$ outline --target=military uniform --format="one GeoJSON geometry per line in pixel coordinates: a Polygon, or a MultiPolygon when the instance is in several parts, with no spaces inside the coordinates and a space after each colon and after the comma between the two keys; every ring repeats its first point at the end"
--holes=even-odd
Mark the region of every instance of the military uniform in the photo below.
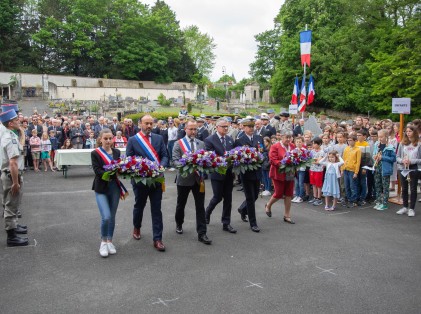
{"type": "MultiPolygon", "coordinates": [[[[26,226],[21,226],[17,224],[17,214],[19,206],[21,202],[22,192],[22,186],[23,182],[22,177],[24,166],[23,145],[20,143],[18,135],[11,129],[5,128],[2,132],[0,142],[1,153],[2,157],[1,166],[1,179],[3,190],[3,197],[2,202],[4,209],[5,228],[8,234],[7,241],[7,246],[24,246],[28,245],[28,239],[19,237],[15,234],[24,234],[28,232],[26,226]],[[17,165],[18,176],[17,181],[14,182],[13,178],[15,168],[11,166],[11,160],[16,161],[17,165]],[[12,193],[14,184],[19,184],[20,186],[15,193],[12,193]]],[[[0,121],[3,123],[8,123],[9,121],[13,121],[17,118],[16,111],[12,110],[4,111],[0,115],[0,121]]]]}
{"type": "Polygon", "coordinates": [[[23,172],[24,166],[23,147],[20,143],[17,135],[12,131],[7,129],[3,133],[1,139],[2,162],[1,165],[1,178],[3,189],[3,204],[4,208],[5,230],[16,229],[17,225],[16,220],[17,212],[21,201],[22,187],[16,195],[12,196],[11,192],[12,184],[13,184],[9,168],[9,162],[11,158],[17,158],[19,173],[19,184],[22,185],[22,180],[21,173],[23,172]]]}

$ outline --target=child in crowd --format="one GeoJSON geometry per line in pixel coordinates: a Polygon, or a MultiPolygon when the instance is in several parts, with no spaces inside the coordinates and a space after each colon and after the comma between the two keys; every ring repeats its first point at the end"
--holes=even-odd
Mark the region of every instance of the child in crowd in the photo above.
{"type": "MultiPolygon", "coordinates": [[[[306,194],[305,191],[304,182],[306,170],[306,166],[297,169],[297,175],[295,179],[295,196],[292,200],[292,202],[297,203],[302,203],[304,199],[306,194]]],[[[296,137],[294,141],[294,145],[295,144],[297,149],[304,149],[304,141],[302,137],[296,137]]]]}
{"type": "Polygon", "coordinates": [[[418,179],[420,178],[421,162],[421,138],[419,134],[418,129],[415,125],[412,126],[407,126],[404,133],[401,143],[398,150],[397,159],[397,163],[399,164],[400,172],[400,179],[402,183],[402,191],[403,207],[396,213],[400,215],[406,214],[410,217],[415,217],[415,207],[417,195],[417,191],[418,179]],[[405,176],[404,170],[411,171],[405,176]]]}
{"type": "MultiPolygon", "coordinates": [[[[332,146],[333,150],[338,152],[339,157],[343,157],[343,153],[347,145],[346,143],[347,135],[345,132],[339,131],[336,134],[336,139],[337,143],[332,146]]],[[[338,179],[340,188],[341,196],[340,201],[341,203],[345,201],[346,199],[345,194],[344,179],[341,170],[341,177],[338,179]]]]}
{"type": "Polygon", "coordinates": [[[315,206],[323,205],[323,201],[321,199],[321,192],[323,184],[323,172],[324,166],[318,163],[317,161],[323,158],[325,155],[324,151],[321,149],[322,141],[319,137],[315,137],[312,142],[313,149],[311,150],[312,156],[316,161],[311,164],[309,175],[310,173],[310,183],[313,187],[313,199],[308,202],[313,204],[315,206]]]}
{"type": "Polygon", "coordinates": [[[389,191],[390,177],[393,172],[393,165],[396,161],[396,155],[395,151],[394,146],[388,143],[388,131],[383,129],[378,131],[378,141],[375,145],[373,152],[375,169],[375,174],[376,196],[377,194],[376,205],[373,207],[378,210],[384,210],[388,208],[389,191]]]}
{"type": "Polygon", "coordinates": [[[60,148],[63,149],[73,149],[73,146],[70,139],[68,139],[70,138],[66,139],[62,147],[60,148]]]}
{"type": "Polygon", "coordinates": [[[32,136],[29,140],[29,145],[30,145],[33,162],[34,170],[35,172],[39,172],[39,164],[41,148],[40,145],[41,140],[37,135],[37,129],[33,129],[31,133],[33,135],[32,136]]]}
{"type": "Polygon", "coordinates": [[[51,142],[47,133],[48,132],[44,132],[42,135],[41,142],[40,140],[41,148],[41,160],[43,164],[44,168],[44,171],[47,172],[47,162],[52,172],[56,172],[55,171],[53,168],[50,156],[51,146],[51,142]]]}
{"type": "Polygon", "coordinates": [[[95,138],[95,132],[93,131],[91,131],[89,135],[89,137],[86,141],[85,144],[85,148],[88,149],[94,149],[96,146],[96,142],[97,142],[95,138]]]}
{"type": "Polygon", "coordinates": [[[367,171],[364,167],[372,167],[372,160],[369,143],[366,141],[367,137],[367,131],[363,128],[356,132],[357,137],[357,141],[354,146],[358,147],[361,151],[361,158],[360,169],[358,173],[357,188],[357,204],[361,206],[365,204],[365,200],[367,195],[367,171]]]}
{"type": "Polygon", "coordinates": [[[349,207],[357,207],[357,182],[358,174],[360,169],[361,157],[361,150],[357,147],[355,145],[357,139],[356,135],[348,135],[348,145],[345,149],[343,155],[344,164],[342,167],[344,179],[346,194],[347,202],[344,202],[343,205],[349,207]]]}
{"type": "Polygon", "coordinates": [[[327,156],[328,160],[326,163],[326,156],[319,161],[320,164],[325,165],[326,171],[324,183],[322,188],[322,192],[325,197],[325,210],[331,211],[335,210],[336,205],[337,201],[340,197],[340,189],[338,180],[341,176],[340,168],[344,163],[343,159],[339,155],[337,151],[330,151],[327,156]],[[331,196],[333,198],[332,202],[332,206],[329,205],[331,196]]]}
{"type": "Polygon", "coordinates": [[[322,137],[322,143],[321,148],[326,155],[332,148],[331,147],[331,140],[329,134],[324,134],[322,137]]]}
{"type": "MultiPolygon", "coordinates": [[[[371,204],[376,198],[376,192],[375,184],[374,171],[368,171],[366,172],[367,176],[367,191],[366,202],[370,203],[371,204]]],[[[378,140],[378,130],[373,128],[370,128],[369,135],[369,139],[368,137],[367,141],[369,144],[370,150],[370,154],[373,158],[374,154],[373,153],[375,146],[375,145],[378,140]]]]}

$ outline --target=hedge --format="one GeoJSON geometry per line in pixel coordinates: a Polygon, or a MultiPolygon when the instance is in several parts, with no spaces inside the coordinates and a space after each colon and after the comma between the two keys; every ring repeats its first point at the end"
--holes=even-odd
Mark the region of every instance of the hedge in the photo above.
{"type": "MultiPolygon", "coordinates": [[[[169,116],[174,118],[178,117],[178,114],[171,113],[165,112],[153,112],[151,113],[142,113],[130,114],[124,117],[124,118],[128,118],[133,120],[133,123],[137,125],[139,119],[145,115],[150,115],[154,118],[158,119],[159,120],[167,120],[169,116]]],[[[210,115],[224,117],[230,117],[234,120],[235,117],[240,115],[231,114],[227,113],[227,114],[222,113],[220,114],[213,114],[203,113],[207,116],[210,115]]],[[[200,116],[200,114],[190,114],[196,118],[200,116]]]]}

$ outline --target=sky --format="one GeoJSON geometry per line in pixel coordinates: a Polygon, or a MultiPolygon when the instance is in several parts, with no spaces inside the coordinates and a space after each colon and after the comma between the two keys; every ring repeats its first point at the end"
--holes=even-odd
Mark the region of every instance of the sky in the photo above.
{"type": "MultiPolygon", "coordinates": [[[[238,81],[244,78],[248,78],[249,64],[253,62],[257,49],[257,44],[254,37],[255,35],[264,31],[272,29],[274,25],[273,21],[281,7],[283,0],[164,0],[175,13],[182,29],[190,25],[194,25],[198,26],[201,33],[206,33],[214,39],[214,42],[217,46],[214,52],[216,56],[214,69],[211,75],[211,81],[217,81],[222,75],[222,70],[224,66],[228,75],[234,74],[236,80],[238,81]]],[[[143,4],[153,5],[156,0],[141,0],[143,4]]]]}

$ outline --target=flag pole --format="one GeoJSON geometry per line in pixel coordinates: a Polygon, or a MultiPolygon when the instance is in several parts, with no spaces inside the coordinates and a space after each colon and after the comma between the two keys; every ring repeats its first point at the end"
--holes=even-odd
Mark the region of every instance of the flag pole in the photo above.
{"type": "MultiPolygon", "coordinates": [[[[303,76],[303,80],[305,80],[306,76],[306,61],[304,64],[303,76]]],[[[308,29],[308,24],[306,24],[305,27],[305,31],[309,30],[308,29]]],[[[302,111],[302,115],[301,118],[304,119],[304,111],[302,111]]],[[[306,96],[307,98],[307,95],[306,96]]]]}

